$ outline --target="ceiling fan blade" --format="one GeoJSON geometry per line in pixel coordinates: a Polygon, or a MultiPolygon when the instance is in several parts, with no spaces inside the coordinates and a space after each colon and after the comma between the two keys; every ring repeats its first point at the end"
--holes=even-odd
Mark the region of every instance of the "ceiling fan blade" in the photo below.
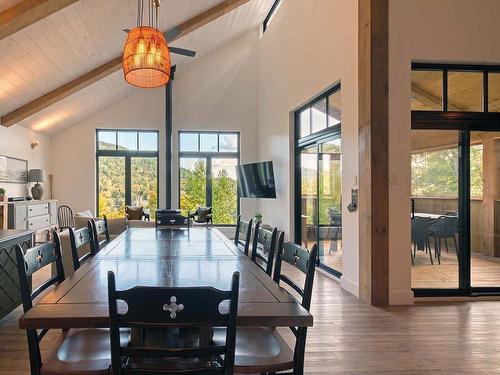
{"type": "Polygon", "coordinates": [[[186,49],[174,47],[169,47],[170,52],[173,53],[189,57],[195,57],[196,55],[196,51],[194,51],[186,49]]]}
{"type": "Polygon", "coordinates": [[[181,30],[175,27],[171,29],[164,33],[164,35],[167,41],[167,43],[171,41],[173,39],[177,37],[181,32],[181,30]]]}

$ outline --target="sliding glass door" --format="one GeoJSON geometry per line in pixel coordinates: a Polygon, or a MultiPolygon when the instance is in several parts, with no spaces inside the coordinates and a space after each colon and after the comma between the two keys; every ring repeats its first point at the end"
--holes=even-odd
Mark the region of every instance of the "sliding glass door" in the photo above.
{"type": "Polygon", "coordinates": [[[463,195],[459,182],[461,178],[460,166],[460,132],[455,130],[414,130],[412,134],[411,181],[411,234],[412,287],[428,289],[458,289],[460,277],[459,226],[459,197],[463,195]]]}
{"type": "Polygon", "coordinates": [[[500,152],[500,132],[488,132],[472,131],[470,135],[470,154],[469,158],[470,190],[470,245],[471,267],[471,280],[472,288],[489,288],[500,287],[500,152]]]}
{"type": "Polygon", "coordinates": [[[342,269],[343,248],[342,243],[342,207],[341,184],[341,141],[339,135],[333,138],[319,140],[308,146],[302,148],[299,155],[300,173],[300,196],[296,214],[300,214],[299,229],[300,243],[309,250],[314,244],[318,244],[318,264],[326,268],[336,275],[341,275],[342,269]]]}
{"type": "Polygon", "coordinates": [[[318,242],[320,263],[333,269],[341,273],[343,268],[342,265],[343,252],[342,239],[342,216],[341,175],[341,141],[339,137],[335,139],[324,142],[318,144],[319,169],[318,172],[319,183],[318,190],[318,219],[319,223],[318,234],[318,242]]]}
{"type": "Polygon", "coordinates": [[[309,249],[317,242],[317,238],[318,226],[317,222],[318,202],[318,164],[317,145],[313,145],[305,148],[300,152],[300,171],[301,179],[300,202],[300,219],[301,245],[309,249]]]}

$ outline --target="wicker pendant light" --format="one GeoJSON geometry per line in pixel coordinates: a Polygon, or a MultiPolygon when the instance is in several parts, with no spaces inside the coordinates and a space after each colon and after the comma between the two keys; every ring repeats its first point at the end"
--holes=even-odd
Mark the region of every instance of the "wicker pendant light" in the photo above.
{"type": "Polygon", "coordinates": [[[171,63],[169,51],[165,37],[159,30],[159,12],[160,0],[146,0],[149,4],[149,25],[143,25],[143,16],[144,0],[138,0],[138,9],[137,26],[129,31],[127,39],[125,43],[122,63],[125,79],[129,83],[135,86],[143,88],[153,88],[166,85],[170,78],[171,63]]]}

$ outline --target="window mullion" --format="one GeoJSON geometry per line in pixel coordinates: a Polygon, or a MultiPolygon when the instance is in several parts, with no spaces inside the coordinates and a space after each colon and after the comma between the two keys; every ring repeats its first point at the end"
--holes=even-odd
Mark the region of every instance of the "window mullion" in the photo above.
{"type": "Polygon", "coordinates": [[[132,157],[129,156],[125,157],[125,204],[130,206],[131,204],[131,158],[132,157]]]}
{"type": "Polygon", "coordinates": [[[207,207],[213,206],[212,205],[212,158],[213,157],[209,156],[206,159],[207,168],[206,169],[206,203],[207,207]]]}

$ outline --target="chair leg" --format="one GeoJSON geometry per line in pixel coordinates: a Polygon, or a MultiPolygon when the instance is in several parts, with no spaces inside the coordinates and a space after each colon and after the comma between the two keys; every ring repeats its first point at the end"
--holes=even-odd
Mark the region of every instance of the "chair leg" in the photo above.
{"type": "Polygon", "coordinates": [[[445,236],[444,240],[447,254],[449,252],[448,243],[447,244],[447,239],[445,236]]]}
{"type": "Polygon", "coordinates": [[[426,249],[426,253],[428,248],[428,251],[430,259],[431,265],[435,264],[433,263],[432,252],[430,247],[430,243],[428,239],[426,239],[424,247],[426,249]]]}
{"type": "Polygon", "coordinates": [[[442,238],[438,237],[437,254],[438,263],[440,266],[441,262],[440,264],[441,248],[441,239],[442,238]]]}
{"type": "Polygon", "coordinates": [[[458,260],[458,255],[459,249],[457,243],[457,241],[455,235],[451,238],[453,238],[453,240],[456,252],[457,258],[458,260]]]}

